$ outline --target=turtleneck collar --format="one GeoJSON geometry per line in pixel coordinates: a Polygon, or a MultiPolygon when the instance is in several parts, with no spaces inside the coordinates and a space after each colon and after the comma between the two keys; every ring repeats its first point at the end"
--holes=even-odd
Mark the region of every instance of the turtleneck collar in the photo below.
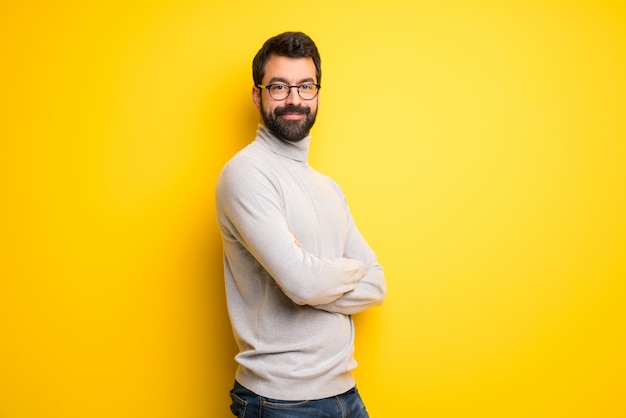
{"type": "Polygon", "coordinates": [[[277,137],[262,123],[260,123],[257,130],[257,136],[256,140],[265,146],[273,152],[277,154],[299,162],[307,162],[310,145],[311,135],[310,133],[300,141],[293,143],[282,140],[277,137]]]}

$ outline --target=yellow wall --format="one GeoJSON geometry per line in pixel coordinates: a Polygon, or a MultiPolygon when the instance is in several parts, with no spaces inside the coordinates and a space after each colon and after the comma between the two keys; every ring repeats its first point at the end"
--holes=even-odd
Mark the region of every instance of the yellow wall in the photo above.
{"type": "Polygon", "coordinates": [[[626,10],[618,1],[321,1],[308,3],[153,0],[149,1],[1,1],[0,5],[0,119],[2,196],[0,318],[0,418],[226,417],[235,350],[225,309],[219,237],[214,217],[213,190],[221,164],[252,138],[258,118],[250,99],[250,60],[265,39],[284,30],[302,30],[312,35],[321,50],[324,68],[321,111],[315,128],[311,164],[342,183],[359,226],[386,268],[389,292],[386,304],[357,317],[357,380],[372,417],[621,417],[625,415],[626,289],[626,160],[626,10]]]}

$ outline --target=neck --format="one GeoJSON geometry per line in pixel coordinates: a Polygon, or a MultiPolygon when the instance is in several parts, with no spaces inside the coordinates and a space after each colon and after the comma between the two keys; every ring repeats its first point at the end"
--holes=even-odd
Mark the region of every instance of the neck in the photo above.
{"type": "Polygon", "coordinates": [[[310,145],[311,135],[310,133],[300,141],[296,142],[289,142],[279,138],[262,123],[260,123],[257,132],[257,140],[265,145],[273,152],[296,161],[306,162],[308,160],[308,156],[310,145]]]}

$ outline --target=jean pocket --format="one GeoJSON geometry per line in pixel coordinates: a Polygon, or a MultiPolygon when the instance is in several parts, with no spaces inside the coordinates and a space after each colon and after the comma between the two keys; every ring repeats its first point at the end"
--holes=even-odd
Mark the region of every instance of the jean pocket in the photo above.
{"type": "Polygon", "coordinates": [[[239,418],[244,418],[246,413],[246,409],[248,404],[248,402],[242,399],[232,392],[230,393],[231,401],[230,409],[233,415],[239,418]]]}
{"type": "Polygon", "coordinates": [[[307,400],[297,401],[286,401],[270,399],[263,399],[260,404],[264,407],[272,409],[288,409],[301,408],[306,406],[312,402],[307,400]]]}

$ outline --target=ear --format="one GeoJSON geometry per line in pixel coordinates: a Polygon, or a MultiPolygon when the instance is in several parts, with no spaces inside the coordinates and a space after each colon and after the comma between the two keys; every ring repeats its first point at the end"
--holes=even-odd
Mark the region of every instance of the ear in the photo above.
{"type": "Polygon", "coordinates": [[[261,90],[255,86],[253,86],[252,89],[252,99],[255,106],[258,111],[262,110],[261,109],[261,90]]]}

